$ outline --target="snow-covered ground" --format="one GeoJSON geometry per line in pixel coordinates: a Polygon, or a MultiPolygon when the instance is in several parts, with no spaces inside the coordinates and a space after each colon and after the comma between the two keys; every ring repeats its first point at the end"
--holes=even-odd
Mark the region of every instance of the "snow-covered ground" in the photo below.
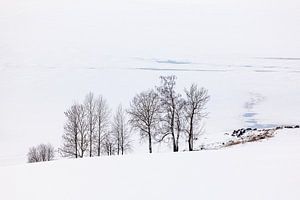
{"type": "MultiPolygon", "coordinates": [[[[132,97],[138,92],[158,84],[158,76],[173,74],[178,75],[178,86],[179,92],[193,82],[207,88],[211,96],[207,109],[209,113],[208,118],[204,121],[206,134],[202,137],[215,137],[242,127],[267,127],[286,124],[299,124],[300,103],[300,3],[295,0],[264,0],[242,1],[228,0],[224,1],[198,0],[181,1],[177,0],[47,0],[0,0],[0,165],[23,163],[29,147],[42,142],[50,142],[56,147],[60,146],[64,120],[63,112],[75,101],[81,101],[88,91],[104,95],[114,110],[120,102],[127,106],[132,97]]],[[[148,151],[145,146],[137,144],[134,149],[134,153],[142,153],[148,151]]]]}
{"type": "Polygon", "coordinates": [[[32,164],[25,164],[14,166],[0,167],[0,180],[1,196],[8,200],[30,199],[35,200],[41,199],[49,200],[114,199],[143,199],[147,200],[160,199],[168,200],[185,199],[214,199],[285,200],[298,200],[300,196],[300,129],[285,129],[279,131],[275,137],[257,142],[243,144],[219,150],[212,150],[196,152],[168,153],[140,155],[133,155],[78,159],[63,160],[32,164]]]}

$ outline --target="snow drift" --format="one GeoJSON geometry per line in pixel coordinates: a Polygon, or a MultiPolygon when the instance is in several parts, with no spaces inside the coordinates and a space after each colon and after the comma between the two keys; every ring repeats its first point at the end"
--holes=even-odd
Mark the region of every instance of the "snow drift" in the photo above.
{"type": "Polygon", "coordinates": [[[168,199],[172,200],[179,199],[265,199],[275,200],[282,199],[296,200],[300,198],[299,186],[300,182],[300,129],[285,129],[279,131],[276,137],[258,142],[245,144],[219,150],[191,152],[119,156],[63,160],[49,162],[6,167],[0,167],[0,178],[1,197],[8,200],[27,199],[36,200],[41,199],[48,200],[115,199],[150,199],[168,199]]]}

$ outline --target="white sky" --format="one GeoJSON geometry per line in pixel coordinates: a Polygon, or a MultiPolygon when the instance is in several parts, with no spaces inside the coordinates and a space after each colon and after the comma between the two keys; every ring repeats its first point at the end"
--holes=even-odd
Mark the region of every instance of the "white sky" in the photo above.
{"type": "Polygon", "coordinates": [[[195,58],[201,55],[229,55],[299,57],[300,41],[300,2],[295,0],[273,0],[237,1],[229,0],[213,1],[205,0],[199,1],[157,0],[153,1],[139,0],[115,0],[109,1],[89,0],[85,1],[73,0],[53,0],[49,1],[29,0],[25,1],[17,0],[0,0],[0,63],[41,64],[50,63],[57,64],[92,63],[96,64],[101,62],[95,55],[135,57],[170,57],[195,58]]]}

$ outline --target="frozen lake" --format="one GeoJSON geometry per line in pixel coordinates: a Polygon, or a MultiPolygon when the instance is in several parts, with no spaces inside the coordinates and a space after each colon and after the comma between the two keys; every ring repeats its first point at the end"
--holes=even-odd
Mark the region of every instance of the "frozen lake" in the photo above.
{"type": "MultiPolygon", "coordinates": [[[[92,91],[96,94],[101,94],[106,97],[112,109],[115,109],[121,102],[124,106],[128,106],[130,100],[136,93],[155,86],[159,84],[159,75],[177,75],[178,91],[183,93],[183,88],[195,83],[208,89],[211,99],[207,107],[208,117],[203,121],[205,126],[205,137],[216,136],[242,127],[265,128],[278,125],[291,124],[299,124],[300,103],[300,60],[294,60],[251,58],[238,59],[230,61],[225,60],[214,63],[213,61],[186,61],[178,60],[163,62],[158,62],[154,59],[142,59],[130,58],[109,63],[109,67],[101,66],[63,67],[41,67],[37,66],[23,67],[9,67],[2,69],[0,76],[0,91],[2,95],[0,100],[1,142],[1,163],[13,163],[24,158],[24,154],[29,146],[42,142],[52,142],[57,148],[60,144],[60,140],[63,130],[64,116],[63,112],[75,101],[82,101],[86,93],[92,91]]],[[[135,153],[146,152],[146,148],[135,147],[135,153]]]]}

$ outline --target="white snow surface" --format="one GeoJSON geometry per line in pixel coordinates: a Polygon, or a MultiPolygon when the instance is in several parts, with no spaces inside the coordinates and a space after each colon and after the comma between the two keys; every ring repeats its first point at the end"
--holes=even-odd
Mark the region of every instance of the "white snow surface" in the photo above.
{"type": "MultiPolygon", "coordinates": [[[[0,0],[0,165],[8,165],[26,162],[26,154],[29,147],[41,143],[52,143],[55,147],[59,147],[65,118],[63,112],[75,101],[81,101],[89,91],[105,96],[113,110],[121,103],[126,107],[137,92],[153,87],[159,83],[159,75],[178,75],[178,90],[182,92],[183,88],[194,82],[208,89],[212,100],[207,104],[208,118],[204,120],[205,132],[201,141],[211,137],[217,138],[234,129],[245,127],[255,127],[260,128],[288,124],[299,124],[300,102],[300,3],[296,0],[202,0],[65,0],[0,0]]],[[[148,152],[146,146],[136,141],[133,154],[148,152]]],[[[157,145],[154,152],[162,152],[161,148],[157,145]]],[[[180,146],[182,151],[186,146],[180,146]]]]}
{"type": "Polygon", "coordinates": [[[278,131],[276,137],[258,142],[248,143],[218,150],[211,150],[196,152],[166,153],[139,155],[133,155],[89,158],[79,159],[70,159],[39,163],[0,167],[0,178],[1,198],[8,200],[30,199],[35,200],[41,199],[48,200],[117,199],[171,200],[182,199],[208,199],[283,200],[298,200],[300,196],[300,129],[286,129],[278,131]]]}

